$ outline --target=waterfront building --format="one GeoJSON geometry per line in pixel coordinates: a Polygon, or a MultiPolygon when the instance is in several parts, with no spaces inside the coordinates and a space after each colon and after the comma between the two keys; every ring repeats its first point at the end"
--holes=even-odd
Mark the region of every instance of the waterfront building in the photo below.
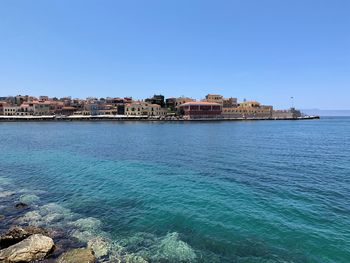
{"type": "Polygon", "coordinates": [[[238,105],[237,98],[230,97],[232,98],[224,98],[223,101],[223,108],[228,108],[237,107],[238,105]]]}
{"type": "Polygon", "coordinates": [[[116,114],[119,115],[124,115],[125,111],[125,104],[127,103],[126,99],[120,98],[112,98],[108,97],[107,99],[106,97],[106,103],[113,106],[116,110],[116,114]]]}
{"type": "Polygon", "coordinates": [[[21,116],[35,115],[34,114],[34,104],[30,102],[25,102],[23,103],[19,106],[17,110],[16,115],[21,116]]]}
{"type": "Polygon", "coordinates": [[[60,101],[64,103],[64,106],[70,106],[71,104],[71,100],[72,100],[70,96],[66,97],[63,97],[59,99],[60,101]]]}
{"type": "Polygon", "coordinates": [[[273,107],[271,106],[262,105],[258,102],[254,101],[247,101],[240,103],[235,107],[227,107],[223,108],[222,116],[225,118],[270,118],[272,117],[273,107]]]}
{"type": "Polygon", "coordinates": [[[29,101],[29,97],[28,95],[22,96],[23,95],[18,95],[14,97],[14,104],[18,106],[20,106],[22,103],[27,102],[29,101]]]}
{"type": "Polygon", "coordinates": [[[188,102],[194,102],[195,100],[195,99],[187,97],[178,97],[177,99],[176,97],[175,108],[177,108],[179,106],[188,102]]]}
{"type": "Polygon", "coordinates": [[[217,118],[221,116],[222,110],[222,105],[218,103],[202,101],[197,102],[195,101],[193,102],[187,102],[179,106],[179,113],[192,119],[201,118],[217,118]]]}
{"type": "Polygon", "coordinates": [[[139,101],[138,102],[134,102],[128,103],[125,105],[125,115],[130,116],[139,116],[146,115],[148,114],[144,114],[145,108],[144,103],[143,103],[139,101]]]}
{"type": "Polygon", "coordinates": [[[76,113],[76,108],[75,108],[71,106],[63,106],[62,109],[62,115],[69,116],[74,114],[75,111],[76,113]]]}
{"type": "Polygon", "coordinates": [[[39,96],[39,101],[48,101],[49,99],[49,97],[47,96],[39,96]]]}
{"type": "Polygon", "coordinates": [[[167,109],[163,108],[161,108],[161,106],[157,104],[152,104],[145,102],[141,101],[137,101],[135,102],[129,103],[125,105],[125,115],[130,116],[165,116],[167,113],[167,109]]]}
{"type": "Polygon", "coordinates": [[[4,115],[4,107],[8,106],[8,104],[5,100],[4,98],[4,100],[0,100],[0,115],[4,115]]]}
{"type": "Polygon", "coordinates": [[[12,116],[16,115],[16,114],[18,107],[19,106],[15,106],[5,105],[7,106],[3,106],[3,115],[8,116],[12,116]]]}
{"type": "Polygon", "coordinates": [[[206,96],[204,101],[208,102],[217,103],[221,105],[223,105],[223,103],[224,99],[222,95],[216,94],[210,94],[206,95],[206,96]]]}
{"type": "Polygon", "coordinates": [[[116,115],[117,113],[117,107],[107,104],[109,105],[101,105],[99,106],[98,115],[116,115]]]}
{"type": "Polygon", "coordinates": [[[50,115],[50,104],[47,102],[41,102],[35,101],[37,102],[33,102],[34,108],[34,115],[38,116],[49,115],[50,115]]]}
{"type": "Polygon", "coordinates": [[[99,110],[99,106],[96,101],[93,101],[91,100],[87,102],[84,105],[84,107],[82,111],[83,113],[83,115],[98,115],[99,110]]]}
{"type": "Polygon", "coordinates": [[[176,98],[172,97],[168,98],[165,101],[166,108],[168,108],[170,112],[175,112],[176,108],[176,98]]]}
{"type": "Polygon", "coordinates": [[[64,103],[60,101],[52,99],[48,101],[49,105],[50,116],[51,115],[61,115],[62,113],[62,109],[64,105],[64,103]]]}
{"type": "Polygon", "coordinates": [[[155,95],[151,98],[149,98],[145,99],[145,102],[152,104],[156,104],[163,108],[165,107],[165,105],[164,96],[162,95],[155,95]]]}

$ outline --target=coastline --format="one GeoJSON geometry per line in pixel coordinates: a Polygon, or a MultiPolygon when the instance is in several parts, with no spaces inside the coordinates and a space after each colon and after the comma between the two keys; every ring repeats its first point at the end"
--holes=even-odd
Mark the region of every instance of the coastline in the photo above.
{"type": "Polygon", "coordinates": [[[59,117],[55,116],[0,116],[0,122],[37,122],[46,121],[44,122],[53,121],[65,121],[63,122],[72,121],[136,121],[167,122],[198,122],[207,121],[211,122],[242,121],[268,121],[305,120],[309,120],[320,119],[320,116],[307,116],[295,118],[200,118],[194,119],[176,118],[172,119],[158,118],[150,118],[147,116],[120,116],[103,115],[99,116],[68,116],[64,117],[60,116],[59,117]]]}

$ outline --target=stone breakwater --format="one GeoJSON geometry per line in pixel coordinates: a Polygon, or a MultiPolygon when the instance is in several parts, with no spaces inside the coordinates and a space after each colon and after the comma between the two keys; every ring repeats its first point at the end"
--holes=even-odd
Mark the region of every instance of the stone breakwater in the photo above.
{"type": "Polygon", "coordinates": [[[99,262],[103,263],[122,262],[138,263],[151,262],[196,262],[198,258],[197,254],[188,244],[181,240],[178,233],[173,232],[160,237],[150,233],[138,233],[132,236],[113,240],[108,232],[104,231],[102,222],[98,218],[90,217],[84,217],[56,203],[41,204],[40,195],[44,192],[25,189],[17,190],[7,178],[0,177],[0,262],[26,262],[37,261],[49,263],[54,262],[60,263],[99,262]]]}

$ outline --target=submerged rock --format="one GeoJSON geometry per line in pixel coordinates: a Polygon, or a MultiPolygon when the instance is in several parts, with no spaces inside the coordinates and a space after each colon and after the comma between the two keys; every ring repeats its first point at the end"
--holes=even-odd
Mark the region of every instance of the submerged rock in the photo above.
{"type": "Polygon", "coordinates": [[[64,216],[67,215],[73,214],[72,213],[69,209],[65,208],[58,204],[54,203],[49,203],[40,207],[40,214],[45,215],[54,213],[58,213],[64,215],[64,216]]]}
{"type": "Polygon", "coordinates": [[[63,207],[54,203],[50,203],[36,208],[37,210],[27,212],[25,215],[17,219],[17,222],[21,224],[29,224],[37,226],[48,226],[61,225],[66,222],[71,220],[75,216],[70,210],[63,207]]]}
{"type": "Polygon", "coordinates": [[[6,217],[4,215],[0,215],[0,221],[4,220],[6,217]]]}
{"type": "Polygon", "coordinates": [[[148,261],[146,261],[143,257],[135,255],[130,254],[132,255],[127,255],[124,257],[124,261],[127,263],[148,263],[148,261]]]}
{"type": "Polygon", "coordinates": [[[96,262],[96,258],[91,248],[79,248],[78,249],[74,249],[67,252],[63,254],[57,259],[56,263],[94,263],[96,262]]]}
{"type": "Polygon", "coordinates": [[[111,249],[111,241],[105,238],[101,237],[96,237],[88,241],[88,248],[90,248],[93,250],[96,257],[99,258],[103,257],[108,255],[111,249]]]}
{"type": "Polygon", "coordinates": [[[170,262],[194,262],[196,259],[196,255],[192,248],[186,243],[180,240],[178,233],[174,232],[175,233],[170,233],[165,236],[160,242],[156,250],[154,257],[155,260],[163,262],[163,261],[170,262]]]}
{"type": "Polygon", "coordinates": [[[54,244],[53,240],[49,237],[39,234],[34,234],[20,242],[7,248],[0,250],[0,262],[12,263],[15,262],[29,262],[38,260],[42,260],[54,249],[54,244]]]}
{"type": "Polygon", "coordinates": [[[132,254],[134,253],[129,254],[125,253],[121,255],[113,253],[107,260],[102,261],[100,262],[107,263],[149,263],[144,258],[138,255],[132,254]]]}
{"type": "Polygon", "coordinates": [[[37,226],[41,225],[40,224],[41,216],[39,212],[37,211],[30,211],[25,214],[25,215],[18,218],[17,219],[16,221],[21,224],[29,224],[37,226]]]}
{"type": "Polygon", "coordinates": [[[45,225],[50,225],[55,224],[60,222],[69,221],[73,220],[73,219],[75,215],[71,210],[63,207],[55,203],[51,203],[44,205],[39,208],[39,212],[42,217],[41,219],[41,223],[45,225]]]}
{"type": "Polygon", "coordinates": [[[49,223],[58,222],[56,221],[64,220],[64,215],[59,213],[53,213],[51,214],[47,214],[44,218],[43,216],[43,221],[44,221],[49,224],[49,223]]]}
{"type": "Polygon", "coordinates": [[[87,242],[97,236],[95,232],[87,231],[83,231],[75,230],[70,233],[70,234],[72,237],[78,239],[78,240],[83,242],[87,242]]]}
{"type": "Polygon", "coordinates": [[[92,217],[87,217],[89,218],[83,218],[79,219],[76,221],[72,223],[72,225],[83,231],[88,231],[95,230],[101,227],[101,221],[97,219],[92,217]]]}
{"type": "Polygon", "coordinates": [[[22,202],[20,202],[16,204],[15,207],[20,209],[23,208],[27,208],[28,206],[28,205],[22,202]]]}
{"type": "Polygon", "coordinates": [[[0,236],[0,248],[6,248],[19,242],[34,234],[37,234],[48,235],[48,233],[45,229],[37,227],[31,226],[26,227],[14,226],[9,229],[6,233],[0,236]]]}
{"type": "Polygon", "coordinates": [[[39,197],[33,194],[23,194],[25,195],[21,195],[19,199],[20,201],[21,202],[27,204],[32,204],[37,202],[41,199],[39,197]]]}

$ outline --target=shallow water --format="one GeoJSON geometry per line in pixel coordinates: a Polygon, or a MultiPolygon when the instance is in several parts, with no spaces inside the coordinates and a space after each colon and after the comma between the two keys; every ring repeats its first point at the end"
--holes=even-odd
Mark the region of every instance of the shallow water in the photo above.
{"type": "Polygon", "coordinates": [[[73,237],[84,243],[91,242],[100,249],[101,258],[122,255],[131,255],[153,262],[350,262],[350,118],[324,118],[310,121],[270,121],[199,123],[92,122],[24,123],[0,123],[0,214],[16,214],[6,207],[12,202],[27,200],[31,205],[26,218],[21,217],[22,223],[26,220],[38,225],[61,226],[73,237]]]}

